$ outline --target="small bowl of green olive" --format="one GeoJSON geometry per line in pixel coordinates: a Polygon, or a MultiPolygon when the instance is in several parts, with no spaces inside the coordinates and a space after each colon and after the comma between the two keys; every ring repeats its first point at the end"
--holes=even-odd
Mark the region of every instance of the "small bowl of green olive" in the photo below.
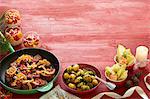
{"type": "Polygon", "coordinates": [[[96,76],[100,77],[101,79],[101,75],[97,68],[94,67],[94,66],[86,64],[73,64],[75,65],[68,66],[64,71],[62,77],[65,88],[66,86],[67,91],[74,93],[81,94],[89,93],[90,92],[94,90],[98,87],[100,83],[95,77],[96,76]]]}

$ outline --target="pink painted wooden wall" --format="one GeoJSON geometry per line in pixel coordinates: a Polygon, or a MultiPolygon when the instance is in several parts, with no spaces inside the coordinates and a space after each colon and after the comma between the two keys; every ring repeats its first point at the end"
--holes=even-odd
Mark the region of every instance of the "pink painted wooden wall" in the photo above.
{"type": "MultiPolygon", "coordinates": [[[[129,48],[131,48],[134,54],[137,46],[142,45],[147,45],[150,49],[150,0],[0,0],[0,14],[4,12],[5,10],[9,9],[14,8],[20,11],[22,18],[22,29],[24,34],[28,31],[37,31],[41,38],[42,42],[49,47],[51,52],[55,54],[59,58],[62,67],[62,71],[69,65],[77,63],[84,63],[91,64],[97,67],[103,74],[105,66],[114,64],[113,58],[116,53],[116,46],[120,43],[124,45],[129,48]]],[[[102,83],[96,92],[91,94],[90,96],[83,96],[83,98],[91,97],[99,93],[99,92],[108,91],[108,90],[102,83]]],[[[26,98],[31,98],[29,97],[38,98],[43,94],[36,94],[38,95],[29,96],[15,95],[13,99],[26,98]]],[[[149,92],[141,80],[140,85],[150,97],[149,92]]],[[[135,92],[131,98],[135,97],[140,98],[135,92]]],[[[58,80],[61,80],[61,73],[58,80]]],[[[102,78],[105,79],[104,75],[102,75],[102,78]]],[[[149,65],[147,73],[150,69],[149,65]]],[[[56,82],[60,84],[62,82],[56,82]]]]}

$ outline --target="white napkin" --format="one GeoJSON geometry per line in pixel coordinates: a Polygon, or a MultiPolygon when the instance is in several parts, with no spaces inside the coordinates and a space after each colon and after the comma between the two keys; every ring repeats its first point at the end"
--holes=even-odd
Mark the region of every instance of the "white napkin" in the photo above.
{"type": "Polygon", "coordinates": [[[67,92],[62,89],[61,88],[58,84],[54,89],[44,95],[39,98],[42,99],[81,99],[79,98],[78,97],[67,92]]]}
{"type": "Polygon", "coordinates": [[[148,75],[144,77],[144,81],[146,86],[148,89],[149,91],[150,89],[150,84],[147,83],[146,80],[149,75],[150,77],[150,72],[148,75]]]}
{"type": "MultiPolygon", "coordinates": [[[[124,95],[122,96],[114,92],[104,92],[99,94],[92,98],[93,99],[99,99],[104,95],[106,95],[113,98],[125,98],[130,97],[133,93],[135,91],[144,99],[150,99],[148,97],[142,88],[138,86],[134,86],[136,87],[132,87],[126,91],[124,95]]],[[[150,77],[150,72],[148,75],[144,77],[144,81],[146,86],[148,89],[149,90],[150,90],[150,86],[146,81],[146,79],[149,75],[150,77]]]]}
{"type": "Polygon", "coordinates": [[[129,97],[134,93],[132,92],[137,91],[138,94],[144,99],[149,99],[147,95],[145,93],[141,87],[137,86],[133,87],[132,87],[126,91],[124,95],[122,96],[114,92],[104,92],[99,94],[92,98],[93,99],[99,99],[104,95],[106,95],[113,98],[118,98],[116,99],[121,98],[125,98],[129,97]]]}

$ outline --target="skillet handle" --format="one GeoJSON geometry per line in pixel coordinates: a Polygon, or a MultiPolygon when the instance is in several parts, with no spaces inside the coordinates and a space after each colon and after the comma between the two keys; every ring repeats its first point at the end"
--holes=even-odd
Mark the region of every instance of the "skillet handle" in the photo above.
{"type": "Polygon", "coordinates": [[[37,89],[39,92],[45,92],[49,90],[53,87],[53,82],[52,82],[47,85],[41,88],[37,89]]]}
{"type": "Polygon", "coordinates": [[[9,42],[9,49],[10,53],[16,52],[15,51],[11,44],[9,42]]]}

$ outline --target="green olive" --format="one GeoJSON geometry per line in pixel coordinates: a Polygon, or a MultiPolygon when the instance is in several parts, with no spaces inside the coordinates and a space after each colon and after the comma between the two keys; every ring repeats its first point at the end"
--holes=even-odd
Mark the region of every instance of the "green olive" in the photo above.
{"type": "Polygon", "coordinates": [[[98,82],[95,78],[92,82],[92,83],[95,87],[98,83],[98,82]]]}
{"type": "Polygon", "coordinates": [[[70,77],[71,76],[67,73],[63,73],[65,74],[63,75],[64,79],[69,79],[70,77]]]}
{"type": "Polygon", "coordinates": [[[93,88],[94,87],[92,83],[87,83],[87,85],[91,88],[93,88]]]}
{"type": "Polygon", "coordinates": [[[68,84],[68,85],[70,88],[75,89],[76,88],[75,84],[71,83],[68,84]]]}
{"type": "Polygon", "coordinates": [[[89,90],[91,88],[87,85],[82,85],[81,88],[83,90],[89,90]]]}
{"type": "Polygon", "coordinates": [[[77,64],[73,66],[73,70],[76,71],[80,70],[79,69],[79,65],[77,64]]]}

